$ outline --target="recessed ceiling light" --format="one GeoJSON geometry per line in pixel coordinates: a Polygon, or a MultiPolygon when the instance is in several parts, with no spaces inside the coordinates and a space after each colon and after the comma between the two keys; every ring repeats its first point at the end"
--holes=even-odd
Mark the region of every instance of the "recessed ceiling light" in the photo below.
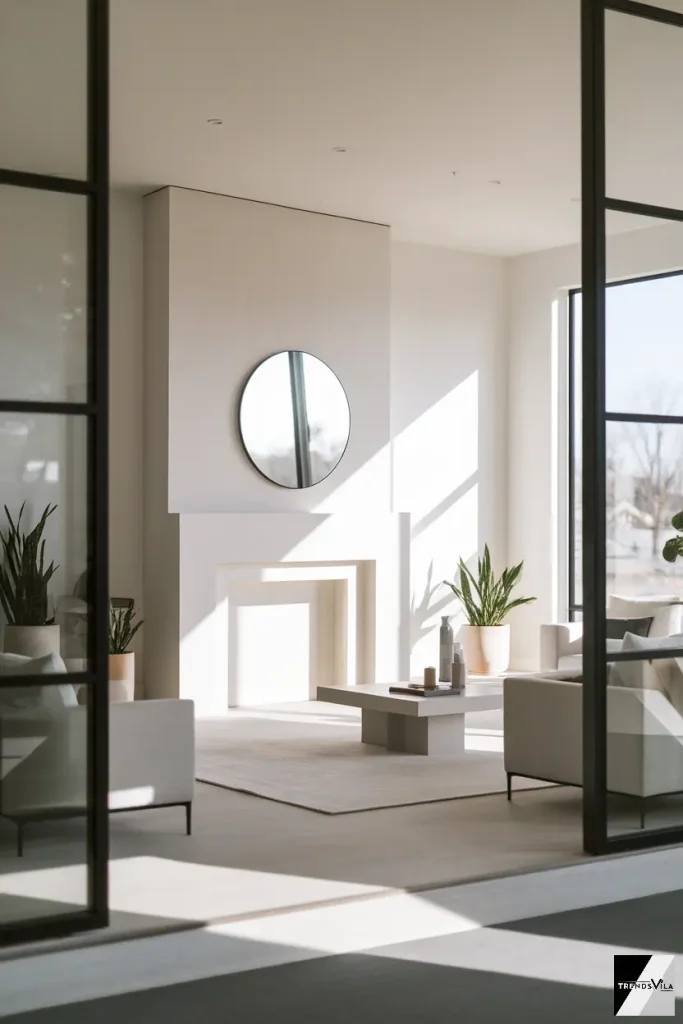
{"type": "Polygon", "coordinates": [[[219,126],[223,124],[223,120],[219,118],[211,118],[207,120],[208,125],[209,124],[219,126]]]}
{"type": "Polygon", "coordinates": [[[340,146],[336,146],[331,150],[335,153],[346,153],[347,151],[346,147],[340,146]]]}

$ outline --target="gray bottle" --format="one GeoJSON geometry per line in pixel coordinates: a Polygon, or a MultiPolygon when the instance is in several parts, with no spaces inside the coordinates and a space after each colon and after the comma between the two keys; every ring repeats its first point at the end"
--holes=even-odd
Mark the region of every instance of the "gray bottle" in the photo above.
{"type": "Polygon", "coordinates": [[[467,678],[467,669],[462,646],[458,641],[453,644],[452,665],[452,686],[461,691],[465,689],[467,678]]]}
{"type": "Polygon", "coordinates": [[[439,671],[439,682],[452,683],[452,662],[453,642],[454,636],[452,627],[450,625],[449,616],[442,616],[439,638],[440,642],[439,671]]]}

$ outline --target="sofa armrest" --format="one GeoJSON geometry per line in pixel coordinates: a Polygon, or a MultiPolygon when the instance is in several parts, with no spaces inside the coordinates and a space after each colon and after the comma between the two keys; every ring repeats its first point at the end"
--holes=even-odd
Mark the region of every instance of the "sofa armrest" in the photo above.
{"type": "Polygon", "coordinates": [[[555,624],[545,624],[540,626],[540,647],[541,671],[557,669],[560,657],[582,654],[582,644],[583,624],[578,622],[555,624]]]}
{"type": "Polygon", "coordinates": [[[195,769],[194,701],[171,699],[114,703],[110,704],[110,764],[109,805],[112,810],[141,806],[190,802],[193,798],[195,769]]]}
{"type": "Polygon", "coordinates": [[[582,785],[582,683],[539,677],[514,677],[504,679],[504,760],[507,773],[575,785],[582,785]]]}

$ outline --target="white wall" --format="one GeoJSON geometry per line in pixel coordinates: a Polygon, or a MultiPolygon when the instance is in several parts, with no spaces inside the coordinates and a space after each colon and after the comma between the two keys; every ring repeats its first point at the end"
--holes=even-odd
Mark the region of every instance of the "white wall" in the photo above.
{"type": "Polygon", "coordinates": [[[385,227],[189,190],[169,190],[170,228],[169,350],[169,509],[174,512],[307,511],[336,512],[362,505],[375,511],[390,511],[389,401],[389,300],[390,278],[389,231],[385,227]],[[250,372],[267,356],[286,349],[303,349],[325,361],[343,382],[351,408],[351,432],[345,456],[331,477],[313,488],[300,490],[277,487],[257,473],[244,455],[237,427],[237,410],[242,386],[250,372]]]}
{"type": "MultiPolygon", "coordinates": [[[[151,219],[167,216],[168,237],[151,261],[155,268],[169,267],[168,290],[147,283],[147,299],[162,310],[147,325],[148,367],[147,400],[168,390],[168,415],[162,402],[148,404],[148,433],[158,433],[146,456],[150,465],[168,454],[168,511],[186,513],[332,512],[348,514],[408,512],[412,522],[409,559],[402,559],[397,600],[403,610],[398,661],[415,675],[435,659],[439,614],[460,612],[440,581],[453,574],[459,557],[472,558],[487,541],[499,567],[506,560],[506,285],[504,260],[391,240],[385,228],[172,188],[147,198],[151,219]],[[297,493],[272,486],[255,472],[243,453],[234,418],[241,384],[252,367],[272,351],[298,346],[321,356],[338,374],[350,398],[352,430],[350,447],[328,484],[297,493]],[[168,339],[168,373],[161,355],[164,332],[168,339]]],[[[290,557],[285,517],[279,514],[270,527],[281,561],[290,557]]],[[[163,511],[147,506],[146,564],[157,541],[156,521],[163,511]]],[[[148,658],[150,690],[164,688],[156,656],[148,658]]],[[[168,603],[158,594],[153,605],[176,618],[176,597],[168,603]]],[[[188,576],[181,563],[180,584],[188,576]]],[[[153,491],[165,486],[158,476],[153,491]]]]}
{"type": "MultiPolygon", "coordinates": [[[[566,385],[567,291],[581,283],[580,250],[577,245],[520,256],[510,261],[509,438],[508,544],[510,560],[525,559],[525,590],[539,598],[535,604],[518,612],[513,636],[515,664],[522,668],[535,668],[538,663],[538,628],[542,622],[556,621],[567,613],[564,602],[565,570],[561,556],[566,528],[566,464],[564,427],[567,411],[563,399],[566,385]]],[[[665,225],[608,237],[608,277],[613,280],[683,268],[683,226],[665,225]]]]}
{"type": "MultiPolygon", "coordinates": [[[[113,190],[110,200],[110,364],[109,369],[110,397],[110,592],[113,596],[132,597],[141,609],[143,594],[143,462],[142,453],[143,417],[143,197],[113,190]]],[[[144,628],[136,640],[136,651],[141,652],[144,638],[144,628]]]]}
{"type": "Polygon", "coordinates": [[[169,190],[162,190],[144,198],[144,326],[145,334],[144,357],[144,434],[139,456],[144,460],[144,542],[145,656],[144,667],[145,695],[149,698],[171,697],[179,695],[180,624],[179,613],[179,517],[168,512],[169,420],[168,402],[169,362],[169,190]]]}
{"type": "Polygon", "coordinates": [[[392,434],[394,441],[394,510],[411,514],[410,603],[411,672],[420,676],[425,665],[437,663],[439,615],[456,614],[454,625],[462,621],[461,611],[441,581],[453,577],[460,555],[468,561],[488,542],[497,568],[502,568],[507,555],[506,516],[507,473],[506,458],[507,389],[506,282],[504,259],[409,243],[392,243],[392,434]]]}

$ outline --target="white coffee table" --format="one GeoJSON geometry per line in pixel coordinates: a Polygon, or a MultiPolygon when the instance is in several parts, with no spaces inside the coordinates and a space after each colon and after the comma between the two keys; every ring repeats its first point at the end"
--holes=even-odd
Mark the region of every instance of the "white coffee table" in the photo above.
{"type": "Polygon", "coordinates": [[[427,697],[389,693],[389,684],[375,684],[348,688],[320,686],[316,689],[318,701],[362,708],[362,742],[382,746],[389,750],[424,755],[441,755],[463,752],[465,740],[465,714],[470,712],[501,709],[503,705],[502,687],[500,692],[492,692],[491,686],[467,685],[464,695],[427,697]]]}

